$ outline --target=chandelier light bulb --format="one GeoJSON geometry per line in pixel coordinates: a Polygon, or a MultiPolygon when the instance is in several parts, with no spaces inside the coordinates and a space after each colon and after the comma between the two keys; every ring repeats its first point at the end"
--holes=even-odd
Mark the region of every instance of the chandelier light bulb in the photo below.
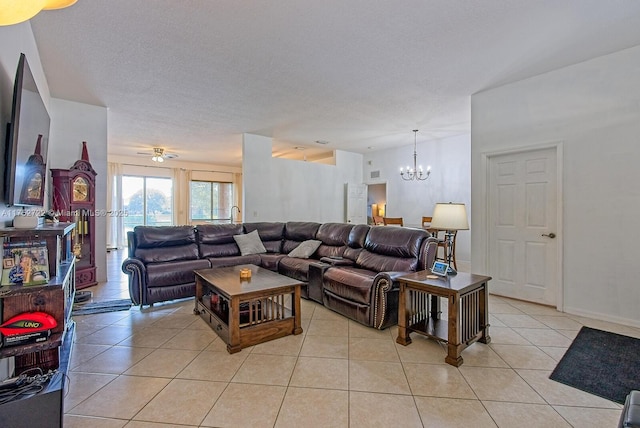
{"type": "Polygon", "coordinates": [[[431,168],[429,165],[425,173],[421,164],[418,168],[417,165],[417,134],[418,130],[413,130],[414,134],[414,143],[413,164],[413,168],[407,166],[406,172],[400,167],[400,174],[403,180],[408,181],[414,180],[421,181],[427,180],[429,177],[431,172],[431,168]]]}

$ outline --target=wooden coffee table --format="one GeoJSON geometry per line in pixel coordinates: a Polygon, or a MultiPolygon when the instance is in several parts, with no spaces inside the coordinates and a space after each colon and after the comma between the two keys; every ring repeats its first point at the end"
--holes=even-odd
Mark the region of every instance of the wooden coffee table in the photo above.
{"type": "Polygon", "coordinates": [[[403,345],[411,344],[410,332],[416,332],[446,343],[448,351],[444,362],[458,367],[463,363],[461,351],[476,341],[490,343],[488,316],[488,292],[487,285],[491,277],[460,272],[454,276],[430,278],[430,271],[420,271],[397,278],[400,284],[398,320],[398,336],[396,342],[403,345]],[[440,320],[440,296],[448,300],[448,320],[440,320]]]}
{"type": "Polygon", "coordinates": [[[201,316],[227,344],[227,351],[234,354],[244,348],[291,334],[296,335],[302,333],[300,314],[300,293],[301,282],[255,265],[241,265],[237,266],[199,270],[195,270],[196,288],[194,313],[201,316]],[[240,271],[248,267],[251,271],[251,279],[240,279],[240,271]]]}

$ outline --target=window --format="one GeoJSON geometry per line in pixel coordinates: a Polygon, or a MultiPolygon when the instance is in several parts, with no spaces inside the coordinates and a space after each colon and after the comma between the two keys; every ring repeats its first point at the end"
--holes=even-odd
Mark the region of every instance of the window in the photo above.
{"type": "Polygon", "coordinates": [[[156,226],[161,226],[172,225],[173,221],[172,202],[172,192],[173,184],[171,178],[165,178],[138,176],[128,176],[124,175],[122,179],[123,207],[128,214],[124,221],[125,232],[130,231],[137,225],[156,226]]]}
{"type": "Polygon", "coordinates": [[[190,181],[190,195],[191,207],[190,214],[192,222],[215,221],[228,222],[236,219],[232,218],[233,198],[233,184],[225,182],[197,181],[190,181]]]}

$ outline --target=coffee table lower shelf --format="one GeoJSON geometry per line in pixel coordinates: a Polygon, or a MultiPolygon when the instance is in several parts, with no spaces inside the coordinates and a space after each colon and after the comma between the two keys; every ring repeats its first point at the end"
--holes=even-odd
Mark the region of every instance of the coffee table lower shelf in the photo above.
{"type": "Polygon", "coordinates": [[[285,316],[283,319],[269,320],[252,324],[247,323],[239,325],[237,335],[237,340],[233,340],[235,335],[231,335],[229,325],[224,321],[214,312],[209,309],[202,303],[198,303],[196,311],[205,322],[207,322],[216,333],[227,345],[227,351],[230,353],[235,353],[245,348],[252,346],[271,340],[294,334],[294,335],[302,333],[302,329],[296,332],[295,319],[287,308],[284,312],[285,316]]]}

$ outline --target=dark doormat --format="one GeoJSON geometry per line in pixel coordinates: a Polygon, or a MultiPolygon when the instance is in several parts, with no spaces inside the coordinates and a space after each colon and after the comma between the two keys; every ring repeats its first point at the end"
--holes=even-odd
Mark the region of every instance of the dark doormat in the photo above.
{"type": "Polygon", "coordinates": [[[582,328],[550,376],[550,379],[624,405],[626,396],[633,390],[640,390],[640,339],[586,327],[582,328]]]}
{"type": "Polygon", "coordinates": [[[119,300],[115,300],[87,303],[79,303],[73,305],[72,316],[86,315],[91,314],[119,311],[128,310],[132,307],[132,303],[130,299],[121,299],[119,300]]]}

